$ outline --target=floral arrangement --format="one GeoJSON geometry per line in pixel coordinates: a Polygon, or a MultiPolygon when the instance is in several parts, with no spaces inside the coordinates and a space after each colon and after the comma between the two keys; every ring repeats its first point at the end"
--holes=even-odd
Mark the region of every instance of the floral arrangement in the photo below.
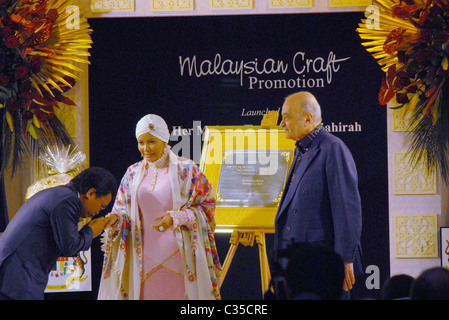
{"type": "Polygon", "coordinates": [[[362,43],[378,62],[386,74],[382,82],[379,94],[379,103],[383,105],[390,104],[390,108],[401,110],[401,117],[410,116],[409,133],[406,138],[409,146],[410,161],[413,167],[423,158],[430,172],[439,167],[444,180],[449,181],[448,149],[449,145],[449,82],[446,81],[449,74],[449,2],[445,0],[379,0],[372,3],[379,9],[379,14],[376,18],[379,23],[379,28],[375,28],[368,19],[362,19],[358,29],[360,38],[367,41],[362,43]]]}
{"type": "Polygon", "coordinates": [[[86,19],[80,16],[80,8],[68,0],[0,0],[0,113],[2,117],[2,159],[0,163],[1,174],[12,165],[13,176],[25,155],[37,156],[48,145],[56,144],[67,146],[74,143],[63,124],[54,113],[60,103],[75,105],[73,101],[64,95],[71,89],[79,78],[76,74],[82,70],[77,63],[88,63],[89,50],[92,42],[90,36],[91,30],[86,19]]]}

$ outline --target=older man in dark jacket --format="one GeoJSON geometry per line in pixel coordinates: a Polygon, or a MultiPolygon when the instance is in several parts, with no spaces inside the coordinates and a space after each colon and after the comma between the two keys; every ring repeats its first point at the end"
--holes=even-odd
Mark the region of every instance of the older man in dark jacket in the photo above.
{"type": "Polygon", "coordinates": [[[345,264],[345,280],[343,286],[346,291],[352,288],[355,281],[354,270],[361,271],[361,260],[360,241],[362,221],[360,196],[358,189],[358,180],[356,167],[352,155],[344,143],[338,138],[329,133],[321,124],[321,109],[315,97],[310,92],[299,92],[286,98],[282,108],[282,126],[288,139],[296,140],[296,146],[295,155],[275,220],[275,253],[285,249],[292,242],[296,242],[320,244],[333,250],[341,256],[345,264]]]}

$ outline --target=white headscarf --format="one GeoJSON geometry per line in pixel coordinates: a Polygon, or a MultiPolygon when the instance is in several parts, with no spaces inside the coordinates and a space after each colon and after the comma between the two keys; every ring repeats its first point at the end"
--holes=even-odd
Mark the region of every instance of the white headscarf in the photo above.
{"type": "Polygon", "coordinates": [[[167,125],[163,118],[157,115],[153,114],[148,114],[139,120],[136,126],[136,138],[138,139],[139,136],[146,133],[149,133],[155,137],[167,143],[170,138],[170,133],[167,125]]]}

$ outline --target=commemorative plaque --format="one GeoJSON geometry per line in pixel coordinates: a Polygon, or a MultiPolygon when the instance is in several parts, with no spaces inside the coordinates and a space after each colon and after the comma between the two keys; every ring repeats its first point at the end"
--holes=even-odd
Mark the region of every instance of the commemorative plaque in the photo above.
{"type": "Polygon", "coordinates": [[[215,217],[217,225],[217,230],[227,230],[263,228],[270,229],[274,227],[274,220],[292,160],[295,147],[293,140],[286,139],[283,129],[278,126],[268,128],[261,126],[206,126],[203,139],[204,140],[200,168],[213,186],[216,203],[215,217]]]}
{"type": "Polygon", "coordinates": [[[288,173],[289,161],[292,156],[292,150],[268,150],[276,157],[276,161],[271,161],[268,165],[259,163],[257,154],[263,151],[253,150],[225,150],[223,154],[223,159],[220,172],[216,194],[216,206],[241,207],[277,207],[282,195],[285,180],[288,173]]]}

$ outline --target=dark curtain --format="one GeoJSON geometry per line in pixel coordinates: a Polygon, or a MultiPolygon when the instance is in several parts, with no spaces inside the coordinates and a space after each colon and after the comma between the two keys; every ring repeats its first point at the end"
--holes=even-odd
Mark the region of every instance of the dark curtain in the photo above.
{"type": "MultiPolygon", "coordinates": [[[[139,154],[133,138],[136,122],[146,113],[157,113],[165,119],[172,133],[178,128],[195,129],[190,138],[191,156],[197,132],[195,121],[200,121],[202,127],[208,125],[232,125],[259,124],[262,118],[245,116],[246,111],[275,110],[281,107],[284,96],[304,88],[304,83],[298,88],[250,89],[247,74],[241,86],[239,75],[212,74],[205,77],[180,75],[180,58],[196,57],[197,67],[206,59],[213,60],[218,52],[224,60],[251,62],[258,58],[259,67],[269,58],[280,60],[290,65],[286,73],[259,74],[255,72],[251,75],[260,80],[299,79],[311,80],[311,92],[316,95],[323,108],[324,123],[336,127],[332,132],[344,141],[353,154],[358,171],[363,211],[362,244],[364,268],[370,265],[379,266],[381,284],[389,275],[387,138],[386,109],[378,106],[378,94],[383,75],[377,63],[361,44],[356,29],[363,16],[362,12],[343,13],[302,14],[144,18],[90,19],[93,41],[89,70],[90,165],[108,168],[118,180],[122,178],[127,166],[139,160],[139,154]],[[327,78],[323,72],[314,72],[313,66],[299,78],[293,69],[292,58],[297,52],[305,54],[305,59],[329,59],[331,51],[338,59],[350,57],[348,61],[336,64],[332,81],[323,87],[313,87],[315,79],[327,78]],[[358,131],[345,132],[338,129],[339,124],[355,123],[361,127],[358,131]]],[[[239,246],[222,288],[223,299],[261,299],[258,247],[239,246]]],[[[229,234],[219,234],[216,238],[219,255],[223,262],[229,247],[229,234]]],[[[359,279],[360,293],[351,297],[378,297],[380,290],[366,288],[364,279],[359,279]]],[[[302,61],[297,67],[303,68],[306,62],[302,61]]],[[[269,257],[272,243],[267,245],[269,257]]],[[[183,142],[190,136],[181,136],[183,142]]],[[[267,241],[274,240],[272,234],[267,241]]]]}

